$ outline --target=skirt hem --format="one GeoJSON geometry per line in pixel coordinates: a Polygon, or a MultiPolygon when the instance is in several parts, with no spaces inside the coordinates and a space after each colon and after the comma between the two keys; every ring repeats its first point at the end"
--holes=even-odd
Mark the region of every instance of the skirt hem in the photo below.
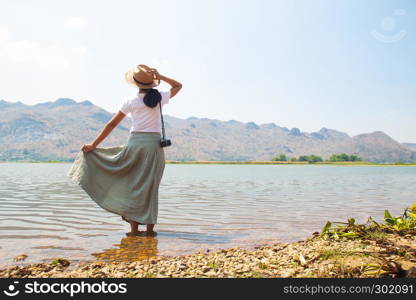
{"type": "Polygon", "coordinates": [[[74,176],[74,177],[71,176],[72,181],[81,187],[96,204],[105,210],[109,212],[120,216],[125,218],[142,224],[143,225],[154,224],[158,223],[156,221],[153,223],[149,223],[145,222],[134,216],[132,216],[121,214],[108,208],[103,205],[98,201],[97,200],[95,196],[88,192],[88,188],[87,190],[80,181],[80,179],[74,176]]]}
{"type": "Polygon", "coordinates": [[[98,206],[109,212],[142,224],[156,224],[158,212],[158,191],[165,164],[163,148],[160,148],[160,139],[157,134],[143,134],[138,133],[130,135],[127,145],[107,148],[98,148],[87,154],[80,150],[67,174],[75,184],[81,187],[98,206]]]}

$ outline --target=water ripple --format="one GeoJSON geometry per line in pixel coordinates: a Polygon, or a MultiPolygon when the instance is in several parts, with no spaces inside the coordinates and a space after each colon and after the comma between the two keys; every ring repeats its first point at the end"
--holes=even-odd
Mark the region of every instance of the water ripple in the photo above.
{"type": "Polygon", "coordinates": [[[202,248],[231,247],[278,241],[298,240],[321,229],[326,220],[343,221],[348,215],[363,221],[370,215],[380,219],[385,208],[397,215],[414,200],[416,167],[381,167],[287,166],[209,165],[167,165],[160,191],[158,235],[157,239],[143,239],[131,240],[124,238],[129,226],[120,217],[104,211],[94,203],[78,185],[74,184],[66,176],[71,164],[46,164],[0,163],[0,264],[12,264],[14,256],[24,253],[29,255],[27,263],[57,257],[65,257],[77,260],[92,258],[91,253],[96,257],[106,259],[113,257],[121,260],[123,256],[138,258],[149,257],[153,255],[174,255],[188,253],[202,248]]]}

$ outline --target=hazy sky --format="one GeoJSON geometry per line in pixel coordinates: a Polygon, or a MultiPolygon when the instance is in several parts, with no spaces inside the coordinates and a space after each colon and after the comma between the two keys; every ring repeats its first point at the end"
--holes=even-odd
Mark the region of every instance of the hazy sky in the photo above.
{"type": "Polygon", "coordinates": [[[161,73],[179,80],[184,84],[183,90],[166,108],[166,113],[181,118],[193,116],[224,120],[253,121],[259,124],[273,122],[281,126],[296,127],[309,132],[325,127],[340,130],[352,135],[381,130],[401,142],[416,142],[416,0],[380,0],[302,0],[198,1],[192,0],[136,1],[22,1],[0,0],[0,99],[31,104],[68,97],[78,101],[88,100],[112,112],[117,111],[125,97],[135,93],[124,81],[124,73],[137,64],[145,63],[158,68],[161,73]]]}

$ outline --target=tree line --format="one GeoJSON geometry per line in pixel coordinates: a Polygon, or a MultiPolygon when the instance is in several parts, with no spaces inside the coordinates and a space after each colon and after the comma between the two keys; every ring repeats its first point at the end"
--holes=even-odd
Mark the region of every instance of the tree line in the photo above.
{"type": "Polygon", "coordinates": [[[273,158],[272,161],[279,161],[286,162],[284,161],[299,162],[309,162],[311,163],[327,161],[330,162],[353,162],[362,161],[362,158],[357,156],[358,155],[350,155],[343,153],[339,154],[335,154],[331,155],[329,159],[327,160],[322,159],[322,157],[316,155],[310,154],[312,155],[304,155],[297,157],[287,157],[285,154],[281,154],[273,158]]]}

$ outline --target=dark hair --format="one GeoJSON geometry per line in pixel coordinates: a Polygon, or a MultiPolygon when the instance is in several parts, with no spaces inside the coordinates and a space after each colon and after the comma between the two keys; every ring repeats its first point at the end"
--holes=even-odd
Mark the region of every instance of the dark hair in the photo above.
{"type": "Polygon", "coordinates": [[[161,100],[161,96],[160,92],[156,89],[150,88],[152,89],[144,89],[142,90],[146,91],[146,95],[144,97],[143,101],[148,107],[153,108],[157,106],[161,100]]]}

